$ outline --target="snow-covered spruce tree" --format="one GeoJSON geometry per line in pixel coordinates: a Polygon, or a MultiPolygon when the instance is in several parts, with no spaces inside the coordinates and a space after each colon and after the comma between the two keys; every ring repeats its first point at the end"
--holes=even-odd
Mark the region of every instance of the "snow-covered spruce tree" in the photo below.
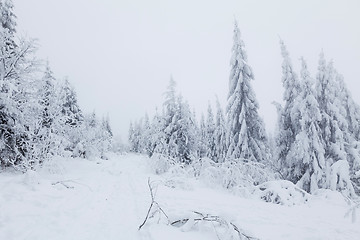
{"type": "Polygon", "coordinates": [[[178,115],[179,108],[176,96],[176,83],[172,77],[171,77],[169,81],[169,86],[168,84],[167,90],[164,94],[165,98],[163,105],[163,127],[162,131],[164,132],[163,139],[159,141],[163,142],[161,146],[159,145],[157,149],[156,148],[157,152],[163,154],[168,157],[175,158],[175,152],[176,146],[174,141],[174,137],[172,135],[177,131],[178,115]]]}
{"type": "Polygon", "coordinates": [[[141,153],[142,145],[141,147],[142,133],[142,122],[140,119],[140,122],[138,122],[130,123],[129,135],[130,151],[133,152],[137,153],[141,153]]]}
{"type": "Polygon", "coordinates": [[[323,53],[321,51],[318,69],[316,89],[317,91],[317,97],[322,117],[320,124],[321,131],[324,142],[326,165],[325,169],[327,182],[327,187],[336,190],[344,192],[348,195],[354,194],[354,190],[352,185],[350,182],[349,169],[343,170],[350,167],[347,161],[348,153],[347,148],[351,143],[351,137],[348,130],[348,124],[346,120],[346,111],[339,97],[338,91],[340,88],[336,79],[336,75],[332,61],[327,65],[323,53]]]}
{"type": "Polygon", "coordinates": [[[207,152],[207,136],[205,118],[204,114],[202,114],[200,119],[200,123],[198,131],[198,143],[197,156],[200,158],[202,158],[206,156],[207,152]]]}
{"type": "Polygon", "coordinates": [[[166,92],[165,93],[165,100],[163,106],[163,113],[162,117],[158,116],[155,116],[152,126],[151,147],[153,149],[151,154],[156,153],[161,155],[167,158],[178,162],[187,164],[191,162],[193,158],[197,155],[196,150],[197,150],[195,138],[196,136],[196,125],[188,104],[182,100],[182,96],[176,96],[175,88],[176,84],[174,80],[171,78],[166,92]]]}
{"type": "Polygon", "coordinates": [[[195,130],[194,121],[192,118],[192,114],[189,106],[187,102],[183,102],[182,98],[183,97],[179,96],[177,101],[178,109],[175,114],[173,124],[175,125],[173,129],[175,130],[170,137],[170,157],[171,157],[182,163],[188,164],[192,162],[192,161],[196,155],[195,130]]]}
{"type": "Polygon", "coordinates": [[[112,149],[113,138],[113,134],[110,125],[109,119],[108,115],[105,119],[105,117],[102,118],[101,123],[98,127],[98,134],[97,138],[99,139],[98,150],[99,148],[100,158],[104,159],[108,159],[106,155],[104,155],[112,149]]]}
{"type": "Polygon", "coordinates": [[[217,108],[216,117],[216,122],[214,134],[215,152],[214,161],[217,162],[223,162],[225,161],[227,148],[226,141],[226,124],[222,109],[218,100],[217,98],[216,104],[217,108]]]}
{"type": "Polygon", "coordinates": [[[301,81],[302,79],[302,90],[299,95],[295,98],[293,114],[299,117],[299,129],[295,137],[295,139],[288,154],[288,159],[292,160],[286,164],[290,171],[289,174],[292,179],[299,179],[297,183],[298,186],[308,192],[313,192],[319,188],[323,188],[326,183],[325,174],[324,170],[326,166],[324,156],[325,152],[322,139],[321,131],[319,124],[321,120],[321,116],[319,107],[313,87],[313,81],[310,76],[305,60],[302,57],[301,81]]]}
{"type": "Polygon", "coordinates": [[[107,126],[107,121],[104,117],[100,122],[97,118],[95,112],[91,114],[85,115],[83,122],[81,126],[81,139],[72,152],[72,157],[79,157],[90,158],[99,157],[103,159],[107,159],[106,154],[111,148],[112,139],[111,130],[107,126]]]}
{"type": "Polygon", "coordinates": [[[71,153],[75,148],[77,144],[81,141],[81,131],[82,131],[81,127],[83,123],[84,119],[83,114],[81,110],[78,105],[76,93],[74,89],[69,82],[66,78],[61,84],[60,97],[61,95],[61,110],[63,118],[64,123],[63,128],[63,133],[68,142],[67,146],[64,148],[71,153]]]}
{"type": "Polygon", "coordinates": [[[215,156],[216,152],[215,147],[215,140],[214,136],[215,128],[215,124],[213,112],[211,106],[209,102],[208,107],[206,125],[206,156],[211,159],[215,161],[215,156]]]}
{"type": "Polygon", "coordinates": [[[344,134],[347,128],[347,123],[344,114],[345,114],[345,110],[342,105],[340,99],[336,98],[338,86],[335,80],[335,74],[332,62],[327,65],[324,56],[323,51],[320,55],[317,78],[316,91],[317,89],[317,96],[322,116],[322,120],[320,126],[322,130],[322,133],[325,144],[325,157],[330,160],[330,164],[341,159],[346,159],[345,144],[345,138],[344,134]]]}
{"type": "Polygon", "coordinates": [[[159,114],[157,109],[156,108],[155,114],[151,123],[150,130],[149,138],[149,142],[148,157],[152,157],[154,153],[158,153],[160,154],[164,152],[162,152],[165,148],[165,133],[163,132],[164,126],[165,125],[164,118],[159,114]]]}
{"type": "Polygon", "coordinates": [[[63,155],[63,150],[62,145],[66,141],[63,134],[64,119],[61,112],[61,103],[59,95],[59,90],[58,82],[55,77],[47,61],[45,68],[44,74],[38,86],[38,93],[40,109],[41,112],[40,117],[40,121],[35,132],[36,133],[36,137],[39,141],[36,148],[44,159],[50,158],[51,156],[58,155],[63,155]]]}
{"type": "Polygon", "coordinates": [[[347,88],[343,78],[341,74],[336,74],[336,80],[340,88],[338,89],[337,94],[341,100],[342,104],[346,111],[346,119],[348,126],[348,130],[349,134],[348,139],[349,144],[345,145],[346,151],[348,153],[347,158],[350,168],[350,176],[353,183],[356,188],[357,193],[360,194],[360,109],[359,105],[354,102],[350,93],[347,88]]]}
{"type": "Polygon", "coordinates": [[[255,97],[255,94],[250,83],[254,78],[251,67],[248,64],[243,42],[240,38],[240,31],[237,24],[235,22],[233,41],[231,63],[231,69],[229,81],[229,89],[227,111],[227,124],[228,128],[227,139],[227,144],[228,148],[227,153],[227,158],[232,159],[244,159],[247,161],[265,161],[268,157],[268,149],[266,135],[263,122],[258,113],[258,104],[255,97]]]}
{"type": "Polygon", "coordinates": [[[277,104],[278,114],[279,114],[277,127],[278,131],[275,140],[276,149],[275,150],[275,157],[280,174],[281,172],[282,177],[295,183],[300,179],[302,175],[299,168],[295,170],[294,168],[297,164],[289,153],[296,139],[296,135],[300,132],[300,119],[299,112],[294,109],[295,101],[301,91],[301,85],[293,68],[289,54],[283,41],[280,40],[281,53],[283,58],[282,69],[282,80],[284,91],[283,99],[285,103],[284,108],[277,104]]]}
{"type": "Polygon", "coordinates": [[[150,156],[152,151],[152,141],[151,143],[152,131],[151,126],[148,114],[146,113],[144,117],[142,130],[141,139],[141,145],[142,149],[141,152],[145,153],[150,156]]]}

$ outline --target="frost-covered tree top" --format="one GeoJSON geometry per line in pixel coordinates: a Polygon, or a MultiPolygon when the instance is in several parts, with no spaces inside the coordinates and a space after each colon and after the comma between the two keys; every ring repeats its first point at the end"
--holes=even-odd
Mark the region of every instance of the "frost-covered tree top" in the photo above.
{"type": "Polygon", "coordinates": [[[286,47],[283,41],[284,40],[280,40],[281,53],[283,58],[282,69],[283,74],[282,76],[282,80],[285,91],[284,92],[283,98],[286,103],[285,104],[285,108],[292,104],[294,100],[301,90],[300,82],[299,81],[296,73],[293,68],[293,66],[286,47]]]}
{"type": "Polygon", "coordinates": [[[176,83],[173,78],[174,77],[171,77],[168,85],[167,90],[164,94],[165,98],[165,100],[163,104],[166,116],[172,117],[174,115],[176,106],[176,83]]]}
{"type": "Polygon", "coordinates": [[[236,159],[240,158],[255,161],[261,161],[266,159],[266,153],[267,149],[266,144],[266,140],[264,126],[262,121],[258,114],[258,104],[253,90],[250,81],[254,79],[251,67],[247,64],[247,57],[244,44],[240,37],[240,31],[236,22],[235,21],[234,31],[232,53],[230,64],[231,67],[229,81],[229,91],[227,109],[227,122],[228,129],[227,140],[228,150],[227,154],[228,158],[232,158],[236,159]]]}
{"type": "Polygon", "coordinates": [[[10,34],[14,34],[16,31],[16,17],[13,11],[14,6],[12,0],[0,0],[0,3],[1,25],[3,29],[7,29],[8,30],[10,34]]]}
{"type": "Polygon", "coordinates": [[[284,105],[282,108],[280,104],[276,104],[278,111],[279,116],[278,119],[278,130],[276,138],[276,145],[275,154],[279,164],[282,172],[286,175],[288,175],[287,171],[288,172],[293,170],[287,168],[289,167],[288,162],[292,160],[289,158],[289,153],[295,141],[296,136],[300,130],[300,117],[299,112],[295,105],[296,98],[300,95],[301,89],[301,85],[297,76],[293,68],[289,54],[283,41],[280,39],[280,44],[281,54],[283,58],[282,69],[282,81],[284,89],[284,96],[283,94],[284,105]]]}

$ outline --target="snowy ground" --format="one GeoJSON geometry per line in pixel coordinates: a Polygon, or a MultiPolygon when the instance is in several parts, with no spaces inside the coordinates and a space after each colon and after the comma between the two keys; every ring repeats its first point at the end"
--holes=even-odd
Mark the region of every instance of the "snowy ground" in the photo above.
{"type": "Polygon", "coordinates": [[[150,219],[139,232],[138,227],[143,222],[151,201],[147,181],[149,176],[157,188],[156,200],[172,221],[193,216],[193,211],[212,214],[235,224],[249,235],[262,239],[360,239],[360,219],[352,223],[351,219],[343,217],[349,207],[340,194],[327,192],[319,196],[312,196],[308,203],[290,207],[239,197],[220,189],[214,190],[194,180],[172,182],[167,178],[153,174],[148,166],[148,158],[135,155],[126,155],[124,156],[114,156],[109,160],[92,161],[81,159],[58,159],[37,172],[30,172],[26,174],[4,172],[0,174],[0,239],[9,240],[34,239],[45,240],[68,239],[85,240],[96,239],[113,240],[150,239],[159,240],[178,239],[215,240],[222,236],[222,229],[212,224],[186,224],[180,228],[166,225],[164,216],[157,224],[158,217],[150,219]]]}

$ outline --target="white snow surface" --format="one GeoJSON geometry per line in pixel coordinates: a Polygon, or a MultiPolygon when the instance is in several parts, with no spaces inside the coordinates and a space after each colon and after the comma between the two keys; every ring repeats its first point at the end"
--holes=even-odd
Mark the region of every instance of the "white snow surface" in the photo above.
{"type": "Polygon", "coordinates": [[[173,180],[167,175],[155,175],[149,166],[149,158],[133,154],[110,156],[109,160],[94,160],[57,158],[36,172],[30,171],[24,174],[5,171],[0,174],[0,239],[13,240],[29,239],[34,240],[71,240],[113,240],[148,239],[152,240],[185,239],[208,240],[227,239],[221,236],[222,230],[213,224],[194,224],[194,211],[218,216],[227,221],[235,224],[248,235],[261,239],[360,239],[360,220],[354,222],[344,216],[350,207],[340,193],[322,190],[311,196],[307,202],[291,206],[264,202],[255,198],[245,198],[219,188],[213,189],[200,181],[194,179],[180,178],[173,180]],[[147,183],[149,177],[157,190],[155,198],[171,221],[187,218],[191,219],[184,226],[178,227],[167,225],[165,216],[149,219],[142,229],[138,230],[139,225],[143,222],[151,202],[149,190],[147,183]]]}

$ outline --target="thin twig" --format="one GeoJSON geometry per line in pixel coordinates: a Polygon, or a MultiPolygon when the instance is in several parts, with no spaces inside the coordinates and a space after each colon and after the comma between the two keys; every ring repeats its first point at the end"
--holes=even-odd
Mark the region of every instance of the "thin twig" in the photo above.
{"type": "Polygon", "coordinates": [[[151,203],[146,215],[146,216],[143,222],[139,227],[138,230],[139,230],[144,226],[146,222],[149,217],[149,215],[154,203],[154,200],[152,188],[150,182],[150,178],[148,178],[148,186],[150,191],[151,197],[151,203]]]}

